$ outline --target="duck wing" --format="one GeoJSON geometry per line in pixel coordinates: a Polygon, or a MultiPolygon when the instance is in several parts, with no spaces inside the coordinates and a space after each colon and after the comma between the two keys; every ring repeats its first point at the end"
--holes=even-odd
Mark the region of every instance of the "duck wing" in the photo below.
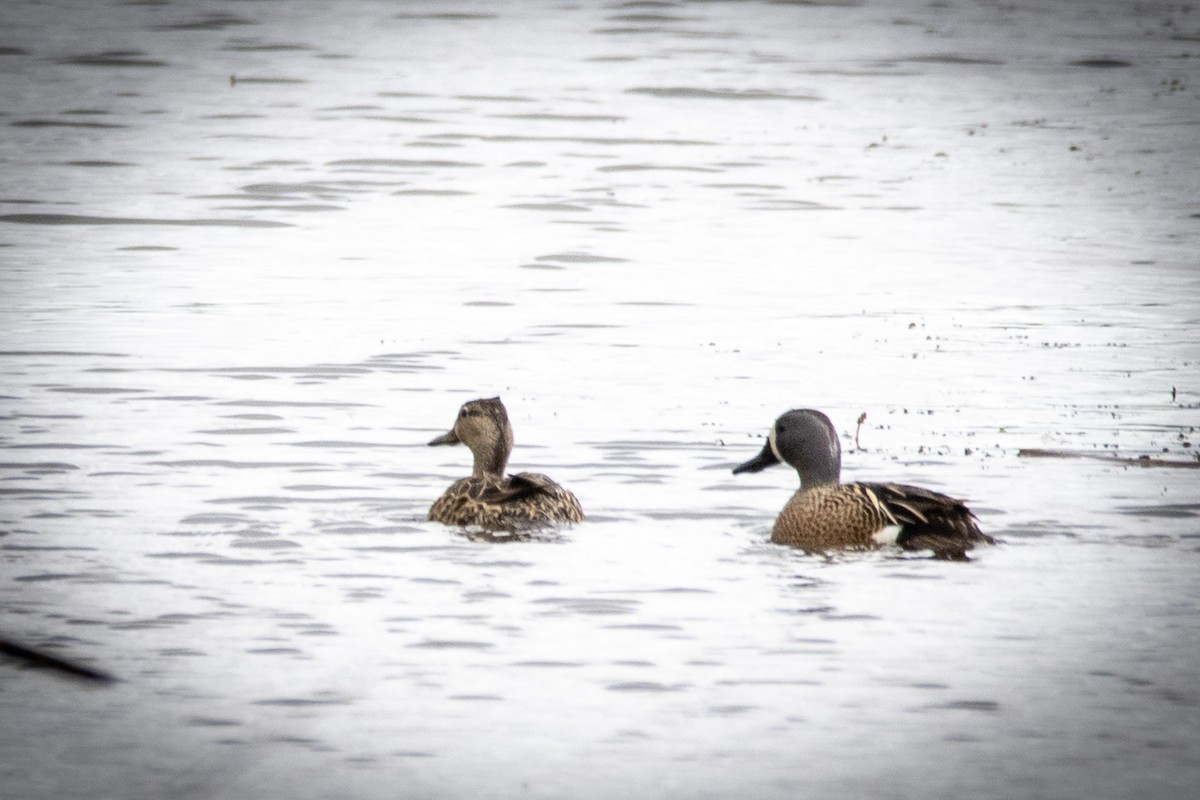
{"type": "Polygon", "coordinates": [[[551,486],[557,486],[548,477],[534,473],[522,473],[515,475],[509,476],[503,481],[487,483],[479,488],[478,499],[484,502],[500,504],[504,504],[521,502],[542,493],[546,493],[551,486]]]}
{"type": "Polygon", "coordinates": [[[980,530],[975,516],[964,501],[927,489],[910,485],[865,483],[857,485],[870,494],[878,508],[902,527],[895,542],[902,548],[915,550],[930,549],[940,558],[965,558],[965,551],[980,543],[994,543],[994,539],[980,530]]]}
{"type": "Polygon", "coordinates": [[[583,511],[576,497],[546,475],[538,473],[525,472],[509,476],[502,482],[488,485],[480,498],[485,502],[503,505],[527,505],[535,515],[563,521],[576,522],[583,520],[583,511]]]}

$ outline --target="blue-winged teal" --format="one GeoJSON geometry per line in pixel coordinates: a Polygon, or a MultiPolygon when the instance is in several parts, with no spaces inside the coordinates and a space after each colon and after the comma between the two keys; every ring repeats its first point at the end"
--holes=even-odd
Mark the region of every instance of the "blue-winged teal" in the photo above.
{"type": "Polygon", "coordinates": [[[429,520],[457,526],[477,526],[490,531],[517,531],[560,522],[581,522],[585,516],[576,497],[548,477],[538,473],[521,473],[506,477],[505,470],[513,444],[513,432],[504,406],[498,397],[470,401],[462,405],[452,431],[429,442],[430,446],[466,444],[473,454],[474,464],[472,476],[458,480],[433,504],[429,512],[429,520]]]}
{"type": "Polygon", "coordinates": [[[890,483],[840,483],[841,452],[836,430],[826,415],[814,409],[794,409],[780,416],[769,431],[768,440],[759,455],[733,469],[733,473],[756,472],[783,461],[797,470],[802,484],[778,516],[771,535],[774,543],[796,546],[813,553],[837,549],[867,549],[893,543],[906,550],[931,550],[939,558],[964,559],[967,551],[979,543],[994,543],[993,539],[980,531],[974,515],[964,502],[924,488],[890,483]]]}

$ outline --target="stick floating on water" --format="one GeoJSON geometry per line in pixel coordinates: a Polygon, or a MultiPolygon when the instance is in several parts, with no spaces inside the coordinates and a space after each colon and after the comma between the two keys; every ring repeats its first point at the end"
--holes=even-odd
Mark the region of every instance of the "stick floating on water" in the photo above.
{"type": "Polygon", "coordinates": [[[113,683],[117,679],[102,671],[73,662],[27,646],[18,644],[8,639],[0,638],[0,653],[31,666],[48,669],[71,676],[99,683],[113,683]]]}

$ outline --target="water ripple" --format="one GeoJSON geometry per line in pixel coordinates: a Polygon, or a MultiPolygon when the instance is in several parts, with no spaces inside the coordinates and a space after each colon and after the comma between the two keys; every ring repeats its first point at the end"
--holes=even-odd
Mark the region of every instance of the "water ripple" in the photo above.
{"type": "Polygon", "coordinates": [[[278,228],[291,227],[290,223],[274,221],[250,219],[215,219],[211,218],[179,219],[109,217],[62,214],[9,214],[0,216],[0,222],[37,225],[103,225],[213,227],[252,228],[278,228]]]}

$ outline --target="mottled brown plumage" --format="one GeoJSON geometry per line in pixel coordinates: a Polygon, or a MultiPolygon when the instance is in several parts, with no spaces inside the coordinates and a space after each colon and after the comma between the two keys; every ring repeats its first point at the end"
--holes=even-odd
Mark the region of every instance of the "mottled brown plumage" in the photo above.
{"type": "Polygon", "coordinates": [[[453,428],[450,432],[430,442],[430,446],[464,443],[471,449],[474,459],[473,476],[458,480],[431,506],[429,520],[457,526],[477,526],[489,531],[520,531],[555,523],[583,521],[584,515],[576,496],[540,473],[520,473],[508,477],[504,473],[513,444],[513,436],[506,410],[499,398],[472,400],[462,406],[453,428]]]}
{"type": "Polygon", "coordinates": [[[817,553],[837,549],[872,549],[891,542],[907,550],[931,550],[939,558],[962,559],[975,544],[995,542],[979,530],[975,517],[964,502],[924,488],[892,483],[840,483],[841,453],[836,431],[824,413],[810,409],[795,409],[779,417],[770,430],[768,441],[759,455],[734,469],[735,473],[758,471],[782,461],[797,469],[802,485],[781,511],[773,527],[772,541],[817,553]]]}

